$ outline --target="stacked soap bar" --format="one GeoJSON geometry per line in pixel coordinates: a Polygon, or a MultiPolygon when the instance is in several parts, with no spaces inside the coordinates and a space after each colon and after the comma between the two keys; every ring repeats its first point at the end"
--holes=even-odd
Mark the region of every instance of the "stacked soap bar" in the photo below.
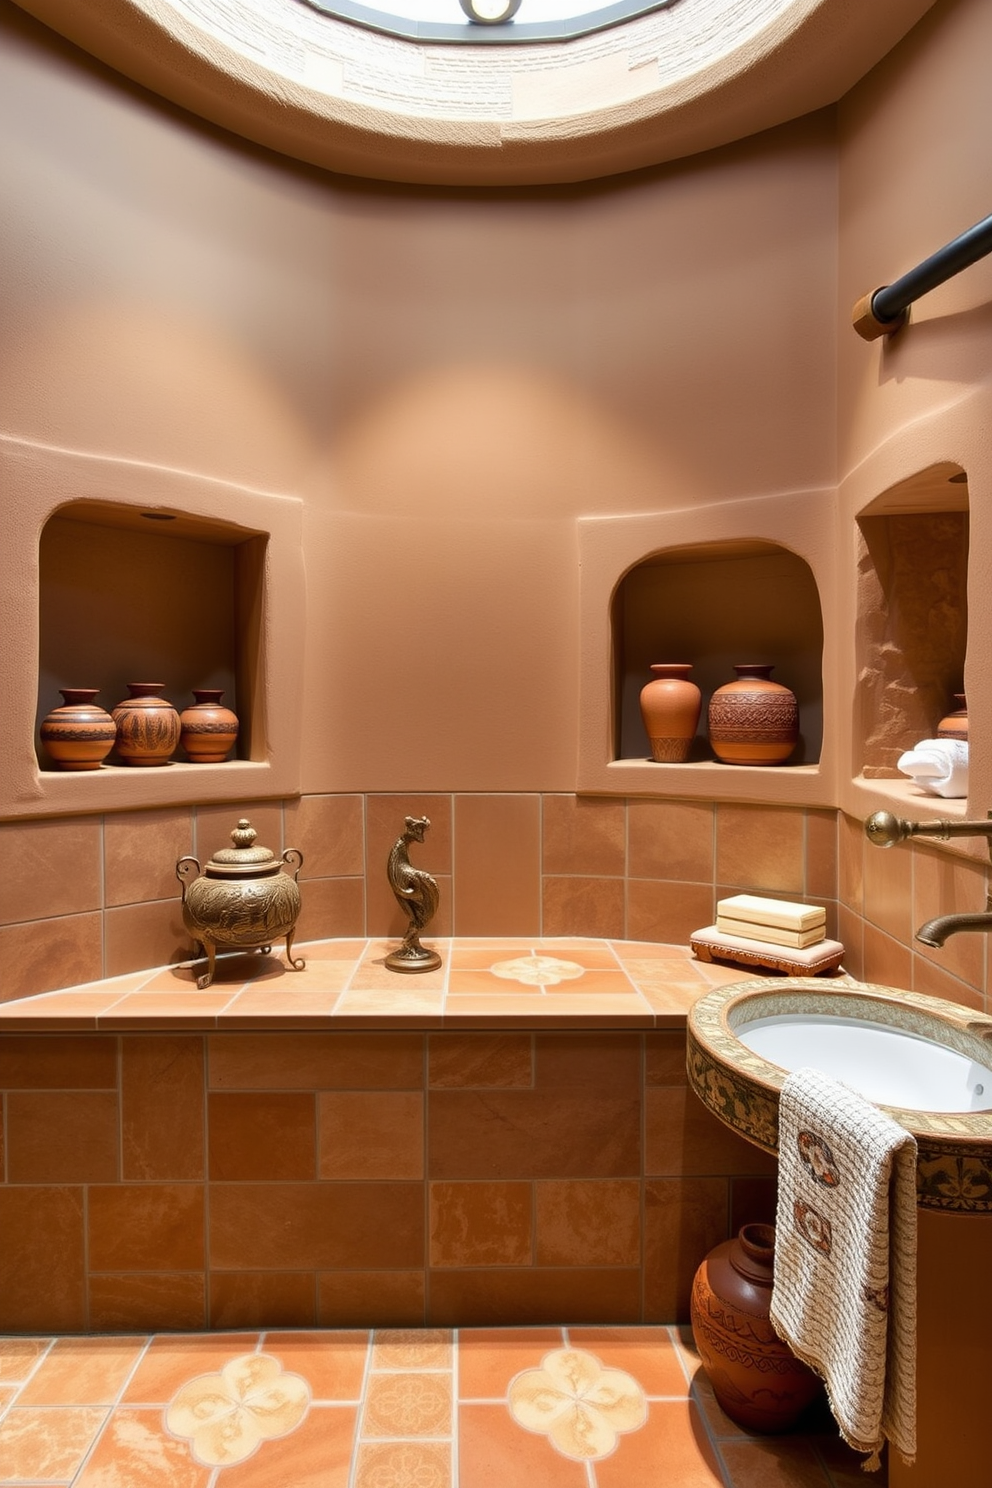
{"type": "Polygon", "coordinates": [[[722,933],[785,947],[801,949],[818,944],[826,938],[826,914],[824,908],[747,894],[742,894],[718,901],[716,927],[722,933]]]}

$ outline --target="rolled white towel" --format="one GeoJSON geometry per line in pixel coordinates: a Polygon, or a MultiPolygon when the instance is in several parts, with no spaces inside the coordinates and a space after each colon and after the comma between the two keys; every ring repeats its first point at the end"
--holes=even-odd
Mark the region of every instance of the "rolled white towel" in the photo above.
{"type": "Polygon", "coordinates": [[[900,757],[896,765],[901,772],[911,777],[920,788],[930,793],[947,798],[966,797],[968,790],[968,741],[949,739],[928,739],[921,741],[900,757]]]}

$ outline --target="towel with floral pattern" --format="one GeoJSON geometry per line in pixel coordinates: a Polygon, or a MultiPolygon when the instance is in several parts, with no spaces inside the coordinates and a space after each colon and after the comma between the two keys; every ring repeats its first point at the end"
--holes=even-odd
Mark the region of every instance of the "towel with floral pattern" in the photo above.
{"type": "Polygon", "coordinates": [[[888,1439],[907,1462],[914,1458],[916,1430],[916,1142],[912,1135],[853,1089],[808,1067],[789,1074],[782,1088],[779,1111],[779,1182],[771,1321],[779,1334],[825,1381],[830,1404],[843,1436],[854,1449],[871,1454],[863,1467],[878,1467],[880,1446],[888,1439]]]}

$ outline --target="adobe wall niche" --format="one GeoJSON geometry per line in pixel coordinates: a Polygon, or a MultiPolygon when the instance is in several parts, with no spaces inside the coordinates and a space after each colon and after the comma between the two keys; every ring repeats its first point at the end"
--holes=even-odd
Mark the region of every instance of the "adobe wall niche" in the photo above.
{"type": "Polygon", "coordinates": [[[953,695],[962,692],[968,633],[967,587],[970,526],[967,477],[960,467],[943,462],[884,492],[859,514],[856,745],[861,740],[863,777],[870,779],[904,779],[896,767],[899,756],[919,740],[935,736],[938,721],[955,706],[953,695]]]}
{"type": "Polygon", "coordinates": [[[7,539],[0,561],[6,645],[0,654],[0,680],[7,706],[0,713],[0,818],[82,813],[299,794],[305,583],[302,546],[302,502],[182,471],[58,449],[6,437],[0,439],[7,539]],[[161,681],[171,702],[184,708],[194,686],[223,686],[242,721],[237,757],[222,764],[196,764],[177,759],[161,767],[138,769],[109,762],[93,772],[56,771],[38,743],[38,722],[60,700],[59,687],[99,686],[101,704],[109,710],[126,695],[128,680],[161,681]],[[170,520],[147,521],[148,511],[170,520]]]}
{"type": "Polygon", "coordinates": [[[816,489],[616,518],[583,518],[578,523],[580,574],[580,716],[577,787],[580,792],[829,806],[835,804],[836,736],[836,690],[842,634],[837,615],[837,552],[833,491],[816,489]],[[772,766],[728,765],[715,760],[705,741],[705,704],[714,688],[734,679],[733,664],[752,661],[774,663],[774,677],[797,692],[804,744],[794,763],[772,766]],[[652,762],[639,717],[638,696],[656,661],[690,662],[705,699],[695,753],[685,765],[652,762]]]}

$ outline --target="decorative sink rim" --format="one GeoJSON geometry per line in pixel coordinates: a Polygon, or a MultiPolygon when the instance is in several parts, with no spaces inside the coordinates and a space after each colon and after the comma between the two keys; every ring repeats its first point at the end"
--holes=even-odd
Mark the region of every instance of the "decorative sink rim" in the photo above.
{"type": "MultiPolygon", "coordinates": [[[[866,983],[832,983],[807,976],[766,981],[747,980],[715,988],[698,999],[687,1018],[687,1068],[690,1085],[710,1111],[742,1136],[767,1151],[777,1152],[779,1093],[788,1071],[745,1047],[733,1030],[757,1019],[787,1012],[836,1013],[838,999],[847,1004],[850,1013],[932,1041],[939,1030],[939,1042],[987,1065],[992,1063],[992,1017],[941,999],[866,983]]],[[[881,1108],[914,1135],[918,1143],[917,1196],[920,1207],[959,1212],[992,1213],[992,1112],[927,1112],[879,1104],[881,1108]]]]}

